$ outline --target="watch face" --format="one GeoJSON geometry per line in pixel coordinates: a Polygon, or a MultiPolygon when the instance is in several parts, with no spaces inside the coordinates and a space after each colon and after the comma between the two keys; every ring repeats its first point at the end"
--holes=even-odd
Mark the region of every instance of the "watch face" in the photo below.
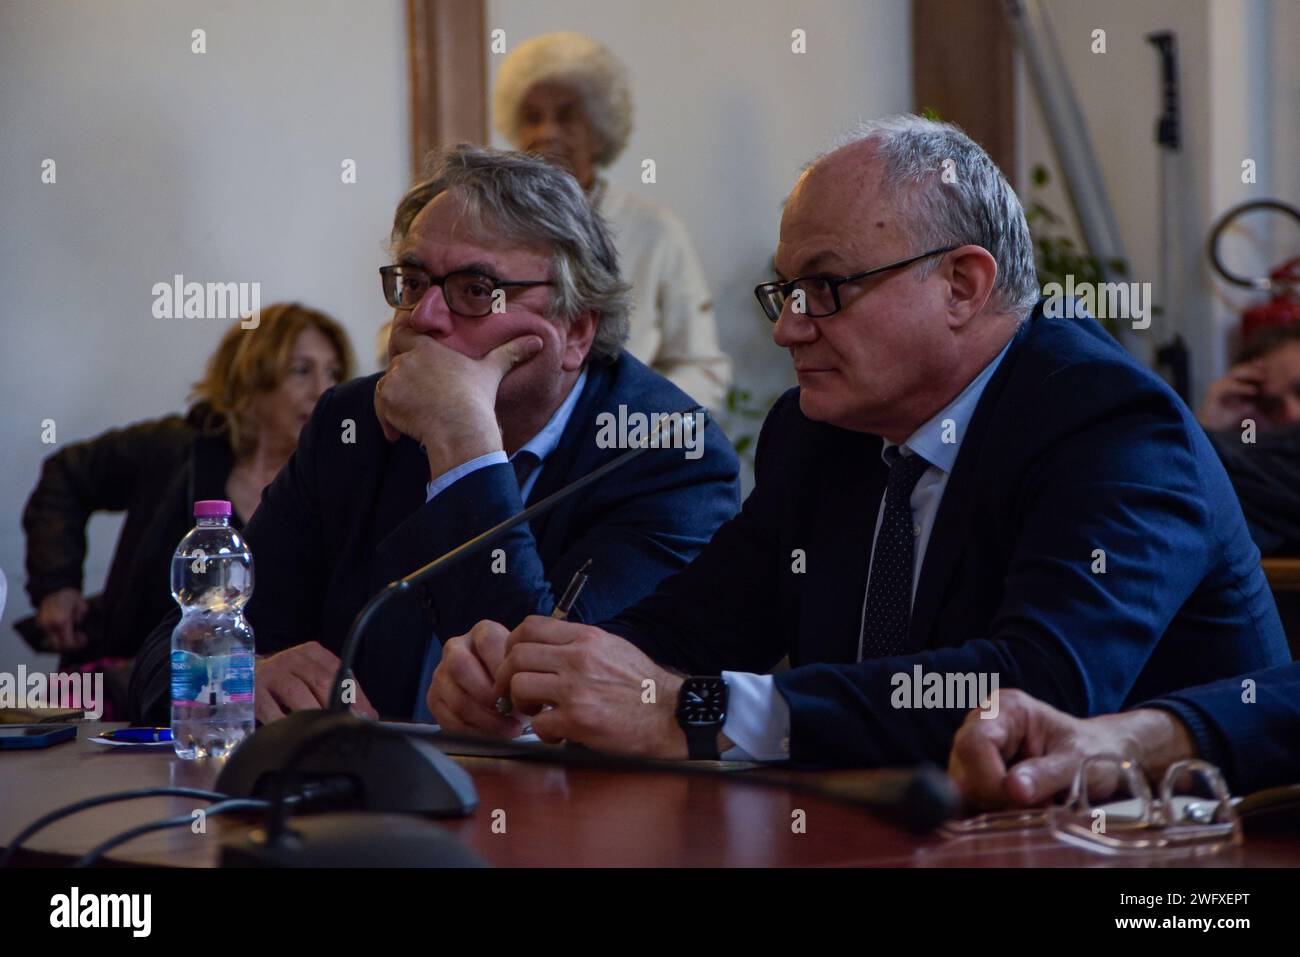
{"type": "Polygon", "coordinates": [[[724,678],[688,678],[683,684],[680,693],[677,714],[681,724],[719,724],[725,720],[727,701],[727,686],[724,678]]]}

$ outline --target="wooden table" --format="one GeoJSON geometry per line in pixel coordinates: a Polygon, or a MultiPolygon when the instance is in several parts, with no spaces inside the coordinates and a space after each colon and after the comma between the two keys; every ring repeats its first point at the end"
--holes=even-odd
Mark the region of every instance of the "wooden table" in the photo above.
{"type": "MultiPolygon", "coordinates": [[[[504,759],[458,758],[472,775],[480,797],[479,809],[466,819],[436,822],[494,866],[739,866],[1038,867],[1143,866],[1300,866],[1300,847],[1292,836],[1248,836],[1246,846],[1201,858],[1150,861],[1107,857],[1054,842],[1049,836],[1020,834],[953,840],[905,833],[867,810],[791,788],[745,784],[743,772],[711,777],[570,768],[504,759]],[[506,834],[494,833],[492,825],[496,809],[505,810],[506,834]],[[793,832],[794,811],[805,811],[806,833],[793,832]]],[[[43,750],[0,753],[0,846],[40,815],[75,800],[109,792],[154,786],[211,787],[218,769],[214,764],[181,761],[170,752],[108,750],[84,740],[110,725],[83,725],[78,740],[43,750]]],[[[205,802],[179,798],[153,798],[92,809],[53,825],[29,841],[20,863],[65,863],[112,835],[147,821],[191,812],[205,802]]],[[[202,836],[186,828],[146,835],[110,854],[110,862],[207,868],[217,863],[220,838],[250,831],[253,820],[213,818],[202,836]]]]}
{"type": "Polygon", "coordinates": [[[1261,565],[1271,588],[1275,592],[1300,592],[1300,558],[1288,558],[1266,558],[1261,560],[1261,565]]]}
{"type": "Polygon", "coordinates": [[[1300,660],[1300,558],[1292,557],[1262,559],[1261,564],[1274,597],[1293,660],[1300,660]]]}

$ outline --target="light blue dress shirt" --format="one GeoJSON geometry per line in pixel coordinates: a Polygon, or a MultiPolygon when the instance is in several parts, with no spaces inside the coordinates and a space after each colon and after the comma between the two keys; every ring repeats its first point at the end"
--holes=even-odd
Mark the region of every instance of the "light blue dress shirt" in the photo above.
{"type": "MultiPolygon", "coordinates": [[[[1001,351],[948,405],[915,431],[901,446],[900,455],[920,454],[931,465],[918,480],[909,500],[914,524],[913,597],[918,583],[928,543],[943,494],[970,419],[986,386],[1011,345],[1010,340],[1001,351]]],[[[736,745],[721,756],[727,760],[778,761],[789,759],[789,705],[777,689],[771,675],[723,672],[729,688],[728,712],[722,732],[736,745]]],[[[873,536],[872,554],[883,516],[884,499],[882,495],[873,536]]],[[[883,451],[896,444],[884,439],[883,451]]],[[[858,658],[862,655],[860,626],[858,658]]],[[[862,614],[865,620],[866,602],[864,593],[862,614]]]]}
{"type": "MultiPolygon", "coordinates": [[[[509,463],[522,453],[531,453],[539,460],[520,485],[521,499],[526,502],[539,477],[546,458],[557,448],[587,381],[587,370],[584,368],[565,399],[541,430],[511,456],[500,450],[477,457],[455,467],[435,478],[427,484],[426,503],[460,479],[478,470],[492,465],[509,463]]],[[[435,636],[430,637],[423,664],[413,717],[417,721],[432,723],[436,720],[427,707],[426,694],[433,673],[441,659],[442,642],[435,636]]]]}

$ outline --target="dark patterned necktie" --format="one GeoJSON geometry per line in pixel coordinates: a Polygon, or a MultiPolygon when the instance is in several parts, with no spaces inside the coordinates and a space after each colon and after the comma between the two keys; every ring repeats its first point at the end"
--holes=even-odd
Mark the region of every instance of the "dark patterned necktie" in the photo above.
{"type": "Polygon", "coordinates": [[[883,453],[889,468],[883,516],[872,555],[860,647],[860,660],[901,654],[906,646],[911,611],[915,537],[910,498],[919,479],[930,464],[919,455],[902,456],[897,446],[891,446],[883,453]]]}
{"type": "Polygon", "coordinates": [[[522,490],[526,481],[540,461],[537,455],[529,451],[520,450],[511,460],[522,494],[522,490]]]}

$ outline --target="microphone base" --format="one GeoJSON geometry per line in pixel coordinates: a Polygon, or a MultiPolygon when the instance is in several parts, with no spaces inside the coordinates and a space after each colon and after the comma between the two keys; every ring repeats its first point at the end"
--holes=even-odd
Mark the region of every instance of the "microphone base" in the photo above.
{"type": "Polygon", "coordinates": [[[214,789],[231,797],[274,798],[277,779],[297,757],[285,786],[286,797],[294,792],[293,784],[328,778],[348,778],[354,783],[355,797],[350,806],[360,810],[415,813],[452,817],[468,816],[478,806],[477,792],[468,773],[426,739],[406,735],[348,713],[304,709],[262,727],[249,737],[227,758],[214,789]]]}

